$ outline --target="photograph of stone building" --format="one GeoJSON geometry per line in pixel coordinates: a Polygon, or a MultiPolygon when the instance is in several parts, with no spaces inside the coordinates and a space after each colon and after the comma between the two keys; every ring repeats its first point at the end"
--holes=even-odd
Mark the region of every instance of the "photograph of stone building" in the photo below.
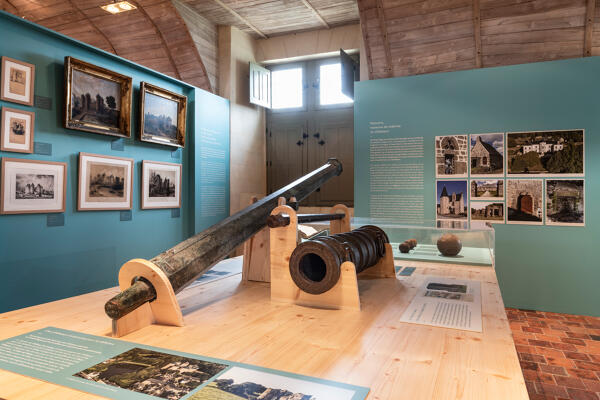
{"type": "Polygon", "coordinates": [[[487,180],[479,179],[471,180],[471,190],[470,194],[472,200],[504,200],[504,179],[493,179],[487,180]]]}
{"type": "Polygon", "coordinates": [[[491,133],[489,134],[474,134],[470,135],[470,160],[471,176],[503,176],[504,170],[504,133],[491,133]]]}
{"type": "Polygon", "coordinates": [[[585,226],[584,179],[550,179],[546,181],[546,225],[585,226]]]}
{"type": "Polygon", "coordinates": [[[543,224],[543,183],[541,179],[508,179],[506,186],[506,205],[508,209],[507,220],[507,224],[528,224],[539,225],[543,224]]]}
{"type": "Polygon", "coordinates": [[[504,203],[496,202],[471,202],[470,205],[471,221],[485,221],[493,223],[504,223],[505,214],[504,209],[504,203]]]}
{"type": "Polygon", "coordinates": [[[468,140],[467,135],[454,135],[450,136],[436,136],[435,143],[436,177],[467,177],[468,169],[468,140]]]}
{"type": "Polygon", "coordinates": [[[467,196],[467,180],[461,180],[455,181],[447,180],[438,180],[436,184],[437,201],[436,208],[436,219],[449,219],[458,220],[467,219],[467,207],[468,203],[467,196]]]}

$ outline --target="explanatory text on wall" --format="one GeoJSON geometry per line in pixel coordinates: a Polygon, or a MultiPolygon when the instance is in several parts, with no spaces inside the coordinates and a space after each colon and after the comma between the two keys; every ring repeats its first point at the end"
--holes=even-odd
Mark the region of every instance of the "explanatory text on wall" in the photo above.
{"type": "Polygon", "coordinates": [[[422,223],[424,219],[424,197],[425,153],[423,137],[400,137],[401,125],[387,123],[383,121],[370,121],[369,125],[370,141],[369,145],[370,155],[369,165],[370,189],[370,217],[377,218],[397,219],[407,223],[422,223]]]}
{"type": "Polygon", "coordinates": [[[227,186],[228,152],[229,148],[224,146],[225,141],[222,138],[225,133],[205,128],[200,128],[200,134],[199,138],[201,146],[199,179],[200,185],[200,201],[199,212],[201,217],[215,217],[227,215],[228,211],[228,207],[226,187],[227,186]]]}

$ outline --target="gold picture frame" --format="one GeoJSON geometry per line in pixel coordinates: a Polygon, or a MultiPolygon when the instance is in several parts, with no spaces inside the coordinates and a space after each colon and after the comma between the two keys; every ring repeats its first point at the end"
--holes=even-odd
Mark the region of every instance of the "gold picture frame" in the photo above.
{"type": "Polygon", "coordinates": [[[33,107],[34,101],[35,69],[35,65],[7,57],[3,56],[1,60],[2,66],[2,70],[0,82],[0,100],[21,104],[33,107]]]}
{"type": "Polygon", "coordinates": [[[177,94],[146,82],[141,82],[140,89],[140,122],[139,135],[141,141],[155,143],[177,147],[185,147],[186,121],[187,97],[183,95],[177,94]],[[172,124],[176,118],[176,125],[172,124]]]}
{"type": "Polygon", "coordinates": [[[65,60],[65,97],[64,128],[126,138],[131,138],[132,78],[86,62],[67,56],[65,60]]]}
{"type": "Polygon", "coordinates": [[[23,153],[33,153],[35,118],[35,112],[3,107],[1,112],[0,143],[0,151],[23,153]]]}

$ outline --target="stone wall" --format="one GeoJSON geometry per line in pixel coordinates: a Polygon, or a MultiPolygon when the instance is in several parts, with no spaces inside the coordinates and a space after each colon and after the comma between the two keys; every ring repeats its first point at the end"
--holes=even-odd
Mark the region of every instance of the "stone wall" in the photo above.
{"type": "Polygon", "coordinates": [[[437,175],[467,175],[468,159],[468,135],[456,135],[454,136],[440,136],[436,137],[435,149],[436,153],[436,163],[437,175]],[[452,155],[453,159],[453,173],[446,173],[446,155],[452,155]]]}
{"type": "Polygon", "coordinates": [[[531,195],[533,202],[533,207],[534,211],[542,208],[542,180],[532,179],[507,179],[507,193],[506,191],[507,199],[507,207],[518,209],[518,200],[520,195],[531,195]]]}

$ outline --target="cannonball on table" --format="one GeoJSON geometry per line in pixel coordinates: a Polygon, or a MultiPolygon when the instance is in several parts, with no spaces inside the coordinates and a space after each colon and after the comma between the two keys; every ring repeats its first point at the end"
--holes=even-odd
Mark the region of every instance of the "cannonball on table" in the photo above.
{"type": "Polygon", "coordinates": [[[437,242],[437,247],[443,256],[455,256],[459,254],[462,248],[462,243],[458,236],[454,235],[455,234],[446,233],[439,238],[437,242]]]}
{"type": "Polygon", "coordinates": [[[409,253],[410,249],[411,249],[410,245],[406,242],[404,242],[399,245],[399,249],[401,253],[409,253]]]}
{"type": "Polygon", "coordinates": [[[415,248],[417,245],[417,240],[415,239],[409,239],[406,241],[411,247],[411,249],[415,248]]]}

